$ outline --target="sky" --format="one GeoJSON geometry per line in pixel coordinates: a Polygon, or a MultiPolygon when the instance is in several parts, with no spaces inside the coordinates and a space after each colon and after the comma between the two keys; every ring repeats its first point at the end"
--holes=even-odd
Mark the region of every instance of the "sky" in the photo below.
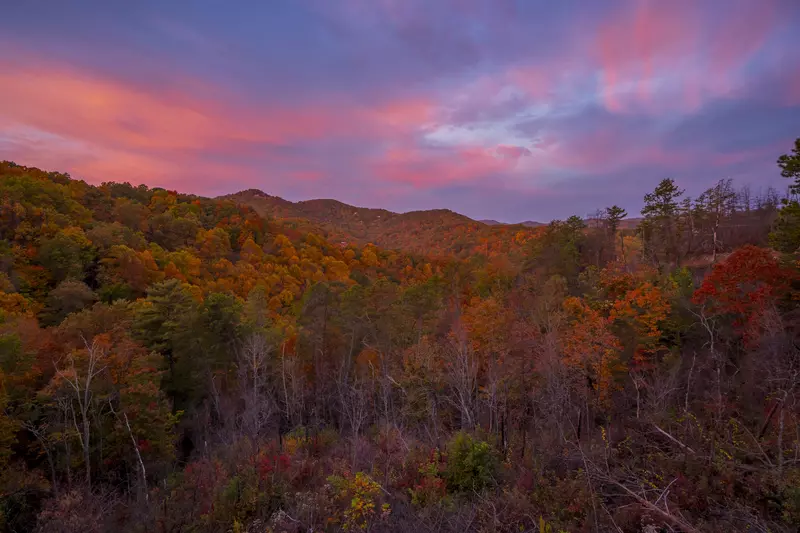
{"type": "Polygon", "coordinates": [[[292,200],[333,198],[356,205],[402,211],[445,207],[478,219],[547,221],[618,204],[637,214],[644,194],[668,176],[694,196],[724,177],[759,188],[787,186],[775,163],[800,135],[800,3],[796,0],[257,0],[172,2],[141,0],[133,2],[32,0],[6,3],[0,22],[0,159],[67,173],[90,182],[126,181],[211,196],[253,188],[292,200]]]}

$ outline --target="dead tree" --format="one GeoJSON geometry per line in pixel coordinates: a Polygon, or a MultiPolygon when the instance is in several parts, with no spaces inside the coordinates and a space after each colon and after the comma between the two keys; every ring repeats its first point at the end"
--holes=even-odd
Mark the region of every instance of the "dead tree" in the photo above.
{"type": "Polygon", "coordinates": [[[87,488],[91,490],[91,472],[90,447],[91,432],[90,411],[93,398],[92,381],[106,369],[104,362],[107,354],[106,346],[95,336],[90,344],[84,337],[85,352],[86,356],[82,369],[76,363],[77,351],[70,352],[66,358],[67,367],[63,369],[56,368],[57,375],[70,386],[77,404],[80,418],[80,422],[72,406],[72,419],[82,448],[85,465],[85,472],[87,488]]]}
{"type": "Polygon", "coordinates": [[[267,425],[275,410],[273,395],[268,386],[269,378],[268,357],[273,348],[264,334],[260,333],[254,333],[247,336],[238,351],[236,364],[240,391],[240,398],[243,404],[239,418],[239,427],[245,434],[254,439],[260,436],[267,425]]]}

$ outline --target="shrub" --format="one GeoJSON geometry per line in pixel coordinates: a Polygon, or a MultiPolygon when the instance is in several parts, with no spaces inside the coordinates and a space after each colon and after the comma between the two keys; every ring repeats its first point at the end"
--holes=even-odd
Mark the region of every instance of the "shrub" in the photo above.
{"type": "Polygon", "coordinates": [[[796,527],[800,526],[800,470],[794,469],[785,475],[784,482],[784,487],[782,493],[782,512],[784,521],[789,524],[796,527]]]}
{"type": "Polygon", "coordinates": [[[354,477],[347,473],[342,476],[330,476],[328,480],[337,498],[345,505],[340,517],[333,518],[332,522],[340,522],[344,531],[365,530],[377,518],[385,520],[389,515],[391,511],[389,503],[383,503],[380,508],[380,512],[378,516],[376,507],[382,491],[380,485],[363,472],[357,472],[354,477]]]}
{"type": "Polygon", "coordinates": [[[433,451],[429,460],[421,464],[418,470],[418,479],[414,482],[412,487],[408,489],[410,494],[413,505],[423,507],[440,503],[446,496],[446,490],[445,481],[442,477],[444,466],[438,449],[433,451]]]}
{"type": "Polygon", "coordinates": [[[497,466],[497,460],[488,442],[478,440],[464,432],[459,432],[449,441],[447,449],[447,465],[445,473],[448,488],[454,491],[461,492],[479,491],[492,483],[497,466]]]}

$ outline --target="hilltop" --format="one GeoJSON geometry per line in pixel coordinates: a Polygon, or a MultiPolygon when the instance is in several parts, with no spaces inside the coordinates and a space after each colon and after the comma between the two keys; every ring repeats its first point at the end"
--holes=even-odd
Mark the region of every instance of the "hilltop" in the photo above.
{"type": "MultiPolygon", "coordinates": [[[[316,199],[294,202],[253,189],[219,197],[242,204],[253,209],[261,215],[281,220],[302,229],[320,233],[333,242],[363,244],[372,243],[387,249],[395,249],[410,253],[466,258],[476,253],[491,254],[520,252],[520,245],[541,233],[548,223],[528,220],[517,223],[506,223],[491,219],[476,220],[447,209],[422,210],[398,213],[386,209],[358,207],[332,199],[316,199]]],[[[620,230],[635,230],[643,218],[633,217],[620,221],[620,230]]]]}
{"type": "Polygon", "coordinates": [[[535,229],[526,224],[488,224],[446,209],[440,209],[397,213],[383,209],[356,207],[333,199],[321,199],[293,202],[253,189],[221,197],[250,207],[261,215],[295,223],[324,234],[330,241],[361,244],[372,243],[383,248],[396,249],[411,253],[431,255],[454,255],[458,257],[467,257],[475,253],[514,253],[519,251],[521,246],[537,233],[535,229]]]}
{"type": "Polygon", "coordinates": [[[519,225],[532,228],[545,226],[547,224],[545,223],[530,220],[517,223],[513,224],[506,223],[491,219],[483,219],[479,221],[488,225],[519,225]]]}
{"type": "MultiPolygon", "coordinates": [[[[536,228],[546,226],[547,223],[529,220],[513,224],[506,223],[491,219],[483,219],[479,221],[484,224],[493,226],[516,225],[532,228],[536,228]]],[[[640,217],[633,217],[629,218],[626,218],[620,221],[619,229],[635,230],[644,219],[640,217]]],[[[586,219],[588,223],[591,223],[591,219],[586,219]]]]}

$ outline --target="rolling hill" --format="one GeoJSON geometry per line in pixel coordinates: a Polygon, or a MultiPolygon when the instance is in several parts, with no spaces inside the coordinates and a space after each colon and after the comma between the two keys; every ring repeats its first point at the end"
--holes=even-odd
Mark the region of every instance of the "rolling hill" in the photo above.
{"type": "MultiPolygon", "coordinates": [[[[621,221],[620,225],[620,229],[635,230],[644,218],[638,217],[633,217],[631,218],[627,218],[621,221]]],[[[529,220],[510,225],[519,225],[532,228],[542,227],[548,225],[546,223],[529,220]]],[[[490,219],[484,219],[479,221],[488,225],[498,226],[496,225],[509,225],[509,224],[490,219]]]]}
{"type": "MultiPolygon", "coordinates": [[[[447,209],[439,209],[398,213],[382,209],[357,207],[332,199],[317,199],[294,202],[253,189],[221,197],[249,206],[262,215],[280,219],[299,228],[324,234],[331,241],[361,244],[372,243],[385,248],[426,255],[453,255],[463,258],[475,253],[490,255],[501,253],[513,253],[532,237],[538,234],[548,224],[530,220],[512,224],[489,219],[475,220],[447,209]]],[[[634,230],[643,219],[631,217],[622,221],[621,229],[634,230]]]]}
{"type": "Polygon", "coordinates": [[[355,207],[332,199],[321,199],[293,202],[252,189],[221,197],[249,206],[261,215],[295,222],[300,226],[307,225],[334,241],[361,244],[372,243],[382,247],[418,254],[433,255],[453,255],[464,258],[477,252],[492,255],[501,253],[514,254],[532,237],[536,235],[536,230],[523,224],[487,224],[446,209],[442,209],[396,213],[382,209],[355,207]]]}
{"type": "Polygon", "coordinates": [[[535,221],[525,221],[513,224],[505,223],[490,219],[479,220],[481,222],[488,225],[519,225],[532,228],[545,226],[548,224],[544,223],[535,221]]]}

